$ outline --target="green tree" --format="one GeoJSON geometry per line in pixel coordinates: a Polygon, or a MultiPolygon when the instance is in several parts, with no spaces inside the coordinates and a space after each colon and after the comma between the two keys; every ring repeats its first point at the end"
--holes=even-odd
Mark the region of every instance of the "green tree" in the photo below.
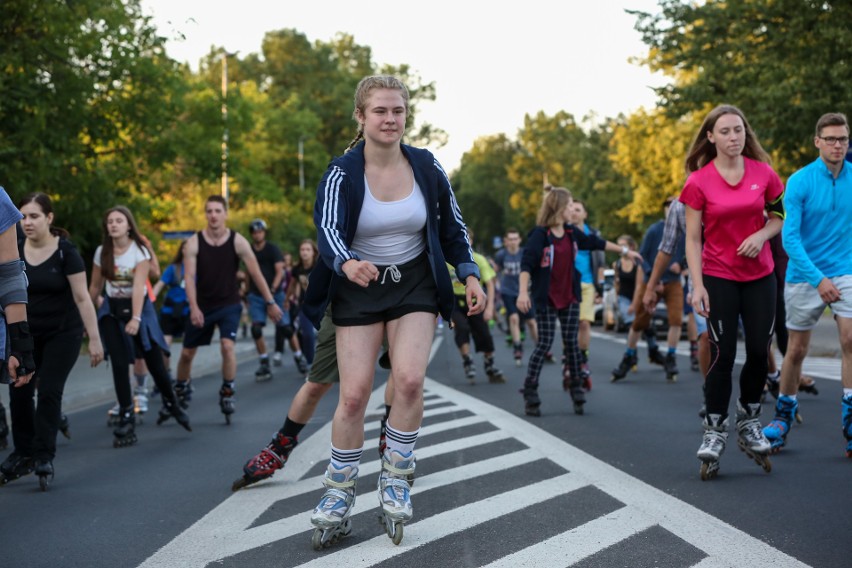
{"type": "Polygon", "coordinates": [[[660,12],[656,14],[637,12],[637,27],[650,49],[646,62],[652,69],[661,71],[672,77],[672,83],[657,90],[661,104],[671,116],[680,117],[722,103],[735,104],[743,110],[762,142],[772,154],[779,174],[786,175],[813,159],[813,127],[821,114],[846,108],[852,88],[852,3],[843,1],[807,0],[711,0],[704,2],[660,0],[660,12]]]}

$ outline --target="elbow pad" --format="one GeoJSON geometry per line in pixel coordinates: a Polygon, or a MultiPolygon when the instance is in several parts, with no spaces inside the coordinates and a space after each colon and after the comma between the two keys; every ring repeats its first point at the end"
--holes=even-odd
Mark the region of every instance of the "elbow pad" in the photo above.
{"type": "Polygon", "coordinates": [[[785,219],[785,212],[783,204],[783,193],[775,200],[766,204],[766,209],[769,213],[778,217],[783,220],[785,219]]]}
{"type": "Polygon", "coordinates": [[[28,284],[24,270],[24,263],[20,259],[0,264],[0,307],[4,310],[9,304],[27,303],[27,284],[28,284]]]}

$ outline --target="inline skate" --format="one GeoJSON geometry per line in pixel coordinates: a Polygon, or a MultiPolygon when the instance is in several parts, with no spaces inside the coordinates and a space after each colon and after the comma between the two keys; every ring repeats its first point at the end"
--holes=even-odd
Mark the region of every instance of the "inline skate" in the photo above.
{"type": "Polygon", "coordinates": [[[847,441],[846,448],[846,455],[848,458],[852,458],[852,395],[848,395],[842,398],[842,410],[841,414],[842,418],[843,434],[847,441]]]}
{"type": "Polygon", "coordinates": [[[175,395],[169,396],[167,393],[163,393],[163,405],[160,410],[158,415],[157,424],[159,426],[171,418],[174,418],[178,424],[188,431],[192,431],[188,414],[181,408],[175,395]]]}
{"type": "Polygon", "coordinates": [[[666,359],[664,355],[660,351],[657,347],[649,348],[648,357],[649,363],[654,364],[665,367],[666,359]]]}
{"type": "Polygon", "coordinates": [[[382,467],[377,486],[381,511],[380,522],[385,527],[386,533],[395,545],[399,545],[403,539],[404,525],[413,518],[413,510],[410,498],[410,485],[407,479],[414,474],[415,466],[415,460],[413,452],[401,453],[395,450],[386,449],[382,458],[382,467]]]}
{"type": "Polygon", "coordinates": [[[702,463],[700,469],[701,480],[706,481],[714,478],[718,475],[720,458],[725,450],[729,425],[727,416],[716,414],[707,414],[704,419],[704,432],[702,442],[697,453],[697,457],[702,463]]]}
{"type": "Polygon", "coordinates": [[[506,382],[505,375],[495,366],[493,357],[486,356],[484,360],[484,368],[490,383],[495,384],[502,384],[506,382]]]}
{"type": "Polygon", "coordinates": [[[766,473],[771,472],[771,462],[769,458],[769,454],[772,448],[765,436],[759,422],[761,407],[760,403],[749,403],[744,407],[738,400],[737,405],[736,425],[738,436],[738,446],[745,454],[763,468],[766,473]]]}
{"type": "Polygon", "coordinates": [[[50,483],[52,483],[54,475],[54,468],[51,460],[47,459],[36,459],[34,463],[34,473],[39,477],[39,484],[42,491],[47,491],[50,483]]]}
{"type": "Polygon", "coordinates": [[[0,466],[0,485],[4,485],[19,478],[29,474],[33,471],[33,462],[32,457],[22,456],[13,451],[0,466]]]}
{"type": "Polygon", "coordinates": [[[194,390],[190,379],[185,381],[176,381],[174,387],[174,391],[180,406],[185,410],[189,408],[189,403],[192,399],[192,395],[194,390]]]}
{"type": "Polygon", "coordinates": [[[771,447],[771,453],[778,453],[786,443],[786,438],[792,427],[794,418],[798,413],[798,401],[790,396],[784,395],[779,395],[776,404],[776,413],[774,419],[767,424],[763,429],[763,434],[769,442],[771,447]]]}
{"type": "Polygon", "coordinates": [[[525,404],[525,414],[529,416],[539,417],[541,414],[540,408],[541,402],[536,387],[526,387],[520,390],[523,395],[525,404]]]}
{"type": "Polygon", "coordinates": [[[338,469],[329,463],[323,482],[326,489],[311,517],[311,523],[315,527],[311,539],[313,550],[320,550],[331,545],[350,534],[352,530],[350,515],[355,502],[358,467],[348,466],[338,469]]]}
{"type": "Polygon", "coordinates": [[[634,353],[625,353],[618,367],[614,368],[612,372],[611,383],[625,378],[629,371],[637,372],[638,366],[638,356],[634,353]]]}
{"type": "MultiPolygon", "coordinates": [[[[520,343],[518,343],[513,345],[513,357],[516,367],[521,367],[523,363],[523,345],[520,343]]],[[[511,342],[511,337],[509,337],[509,342],[511,342]]]]}
{"type": "Polygon", "coordinates": [[[675,353],[667,353],[664,363],[664,367],[667,381],[670,382],[676,382],[678,377],[678,371],[676,357],[675,353]]]}
{"type": "Polygon", "coordinates": [[[266,357],[260,360],[260,365],[258,369],[255,373],[255,378],[256,382],[265,382],[271,380],[273,377],[269,364],[269,361],[266,357]]]}
{"type": "Polygon", "coordinates": [[[67,415],[63,413],[60,418],[59,430],[66,439],[71,439],[70,427],[70,423],[67,415]]]}
{"type": "Polygon", "coordinates": [[[148,405],[147,388],[141,385],[134,388],[134,410],[137,416],[138,422],[142,424],[142,419],[148,410],[148,405]]]}
{"type": "Polygon", "coordinates": [[[309,367],[306,359],[303,354],[298,355],[294,357],[294,361],[300,374],[305,375],[309,372],[309,367]]]}
{"type": "Polygon", "coordinates": [[[259,482],[273,476],[276,471],[283,468],[291,452],[298,444],[298,437],[290,437],[278,432],[264,449],[260,453],[249,460],[243,467],[244,475],[232,483],[232,491],[236,491],[242,488],[259,482]]]}
{"type": "Polygon", "coordinates": [[[132,405],[131,407],[121,408],[119,412],[118,425],[113,432],[114,436],[113,444],[114,448],[128,447],[134,444],[138,441],[135,432],[135,415],[132,405]]]}
{"type": "Polygon", "coordinates": [[[476,370],[475,365],[473,361],[469,355],[463,355],[463,366],[465,375],[471,384],[475,383],[476,374],[476,370]]]}
{"type": "Polygon", "coordinates": [[[6,417],[5,407],[0,402],[0,449],[5,449],[8,445],[8,441],[9,429],[6,417]]]}
{"type": "Polygon", "coordinates": [[[231,416],[235,411],[235,390],[233,381],[225,381],[220,389],[219,394],[220,398],[219,402],[221,411],[225,418],[226,424],[231,425],[231,416]]]}
{"type": "Polygon", "coordinates": [[[570,389],[570,395],[572,400],[574,413],[578,415],[584,415],[584,406],[586,402],[585,390],[582,386],[582,381],[572,381],[570,389]]]}

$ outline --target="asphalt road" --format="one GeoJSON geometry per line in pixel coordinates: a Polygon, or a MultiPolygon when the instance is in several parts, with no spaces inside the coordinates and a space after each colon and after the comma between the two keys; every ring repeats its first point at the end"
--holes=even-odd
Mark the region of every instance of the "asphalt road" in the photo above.
{"type": "MultiPolygon", "coordinates": [[[[139,429],[137,446],[113,450],[104,407],[72,413],[72,439],[59,441],[55,481],[46,494],[31,475],[0,488],[4,525],[0,542],[0,566],[18,567],[337,566],[600,566],[731,567],[782,566],[847,567],[852,550],[847,533],[852,521],[851,461],[844,456],[839,413],[839,381],[818,377],[819,396],[801,395],[804,424],[795,428],[769,475],[738,451],[732,436],[718,479],[702,483],[695,452],[700,442],[700,378],[682,356],[679,381],[668,385],[660,368],[648,366],[643,349],[640,370],[617,384],[609,383],[610,370],[621,357],[623,336],[596,334],[592,349],[593,386],[584,416],[575,415],[560,383],[558,365],[546,365],[542,377],[542,418],[526,418],[518,390],[526,369],[514,367],[509,350],[498,340],[498,362],[509,379],[508,384],[467,383],[449,330],[440,331],[428,373],[425,424],[418,442],[418,476],[413,492],[416,520],[407,526],[402,544],[394,547],[378,523],[374,489],[378,466],[375,444],[384,372],[379,372],[366,426],[367,442],[351,536],[321,553],[311,550],[309,512],[321,495],[320,474],[329,456],[329,421],[336,403],[336,389],[323,401],[284,470],[272,479],[233,494],[229,489],[245,461],[259,450],[281,424],[287,407],[300,382],[289,360],[270,383],[253,382],[254,364],[240,365],[237,410],[232,426],[226,426],[216,404],[217,377],[199,377],[190,413],[194,432],[187,433],[171,422],[158,427],[150,417],[139,429]]],[[[772,415],[772,404],[765,403],[764,423],[772,415]]]]}

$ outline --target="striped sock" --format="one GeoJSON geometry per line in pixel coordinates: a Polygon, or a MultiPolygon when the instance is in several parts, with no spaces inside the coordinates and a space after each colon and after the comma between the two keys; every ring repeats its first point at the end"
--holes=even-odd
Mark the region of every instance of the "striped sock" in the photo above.
{"type": "Polygon", "coordinates": [[[410,454],[413,450],[419,433],[419,429],[412,432],[404,432],[394,429],[388,421],[386,428],[387,447],[388,451],[394,450],[402,454],[410,454]]]}
{"type": "Polygon", "coordinates": [[[331,463],[337,470],[342,469],[347,466],[351,466],[355,468],[359,466],[363,452],[363,448],[348,450],[339,449],[332,445],[331,463]]]}

